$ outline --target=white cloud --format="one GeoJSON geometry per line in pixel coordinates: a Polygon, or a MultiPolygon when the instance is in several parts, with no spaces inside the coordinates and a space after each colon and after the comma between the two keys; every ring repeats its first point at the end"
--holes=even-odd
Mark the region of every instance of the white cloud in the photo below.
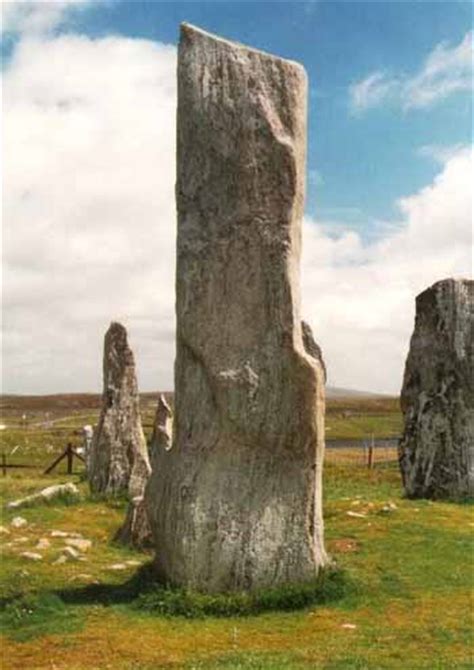
{"type": "Polygon", "coordinates": [[[420,146],[416,153],[419,156],[430,159],[436,163],[443,165],[451,158],[463,149],[463,145],[459,143],[452,145],[441,145],[433,144],[420,146]]]}
{"type": "Polygon", "coordinates": [[[386,103],[396,104],[406,110],[418,108],[424,108],[443,100],[454,93],[472,90],[472,44],[473,34],[469,31],[458,45],[451,47],[445,42],[439,43],[428,56],[419,71],[411,75],[402,75],[394,76],[378,71],[371,73],[360,81],[353,83],[349,88],[349,100],[351,111],[357,114],[386,103]]]}
{"type": "Polygon", "coordinates": [[[113,37],[97,40],[76,36],[65,36],[54,39],[22,39],[4,76],[4,209],[4,292],[4,376],[6,388],[25,391],[94,389],[100,386],[102,337],[110,319],[120,319],[129,324],[148,386],[170,386],[173,353],[174,259],[175,212],[174,207],[175,80],[176,48],[146,41],[113,37]]]}
{"type": "Polygon", "coordinates": [[[392,94],[396,88],[398,83],[397,80],[391,78],[384,72],[377,71],[370,74],[362,80],[351,85],[349,91],[351,108],[354,113],[358,114],[363,112],[372,107],[378,106],[392,94]]]}
{"type": "Polygon", "coordinates": [[[438,44],[426,60],[420,72],[406,82],[402,94],[402,100],[404,108],[423,108],[447,97],[451,94],[460,91],[472,91],[472,48],[473,32],[466,34],[458,46],[451,48],[445,42],[438,44]]]}
{"type": "MultiPolygon", "coordinates": [[[[176,48],[148,41],[113,37],[95,40],[71,35],[54,38],[22,38],[4,75],[4,344],[4,390],[12,392],[53,392],[101,389],[102,337],[111,319],[124,321],[138,359],[141,389],[171,388],[174,351],[175,154],[176,48]]],[[[400,221],[381,225],[384,234],[367,246],[355,232],[326,221],[320,224],[307,220],[304,225],[303,316],[310,321],[327,360],[331,385],[397,392],[412,326],[415,294],[442,276],[471,272],[471,172],[469,150],[459,149],[447,159],[432,185],[400,201],[400,221]]]]}
{"type": "Polygon", "coordinates": [[[437,280],[451,276],[472,276],[472,158],[470,149],[463,148],[449,158],[432,184],[418,192],[398,201],[401,217],[398,223],[387,226],[385,236],[373,243],[364,246],[356,233],[346,232],[335,239],[329,239],[315,222],[306,220],[303,252],[304,258],[302,276],[304,315],[313,326],[316,339],[321,343],[328,364],[330,384],[372,390],[396,392],[400,389],[404,364],[414,320],[415,296],[437,280]]]}
{"type": "Polygon", "coordinates": [[[16,33],[32,35],[37,35],[49,32],[63,23],[74,10],[91,4],[93,0],[10,0],[2,4],[2,33],[16,33]]]}

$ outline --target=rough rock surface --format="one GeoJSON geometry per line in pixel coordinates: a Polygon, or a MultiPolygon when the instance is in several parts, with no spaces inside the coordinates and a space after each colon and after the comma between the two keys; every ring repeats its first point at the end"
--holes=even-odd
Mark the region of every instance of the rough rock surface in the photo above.
{"type": "Polygon", "coordinates": [[[17,500],[9,502],[6,507],[9,509],[15,509],[44,502],[50,502],[57,498],[67,498],[72,500],[79,498],[80,493],[78,488],[72,482],[67,482],[69,483],[49,486],[38,492],[17,500]]]}
{"type": "Polygon", "coordinates": [[[150,472],[146,443],[140,419],[139,400],[133,353],[128,344],[126,329],[120,323],[112,323],[105,336],[104,345],[103,371],[104,383],[102,410],[98,426],[94,433],[91,446],[88,473],[91,490],[96,493],[120,494],[128,492],[131,498],[142,495],[150,472]]]}
{"type": "Polygon", "coordinates": [[[302,320],[302,330],[303,342],[306,352],[314,358],[318,360],[323,370],[324,374],[324,382],[328,381],[327,380],[327,372],[324,360],[322,355],[322,351],[320,347],[316,342],[314,338],[312,330],[308,323],[302,320]]]}
{"type": "Polygon", "coordinates": [[[125,521],[116,534],[114,540],[123,544],[139,549],[151,548],[153,545],[152,533],[148,519],[147,511],[143,496],[139,496],[131,500],[128,506],[125,521]]]}
{"type": "Polygon", "coordinates": [[[155,560],[156,572],[166,581],[210,592],[266,587],[312,579],[327,560],[323,542],[321,482],[324,441],[324,372],[319,361],[304,351],[300,314],[299,273],[305,170],[306,132],[306,75],[302,66],[212,36],[188,25],[182,26],[178,60],[177,293],[177,355],[175,367],[175,416],[172,448],[156,453],[146,496],[157,552],[155,560]]]}
{"type": "MultiPolygon", "coordinates": [[[[123,544],[139,549],[149,548],[153,546],[152,534],[148,518],[144,496],[136,496],[129,504],[124,523],[117,533],[114,539],[123,544]]],[[[149,448],[149,460],[153,469],[154,455],[161,449],[170,449],[172,442],[172,415],[171,410],[163,394],[160,394],[155,415],[153,430],[149,448]]]]}
{"type": "Polygon", "coordinates": [[[406,494],[411,497],[460,498],[473,495],[474,489],[474,281],[447,279],[436,283],[416,298],[416,319],[405,370],[401,399],[401,404],[404,417],[404,432],[399,449],[400,466],[406,494]]]}
{"type": "Polygon", "coordinates": [[[155,416],[152,436],[150,442],[149,452],[151,464],[153,464],[154,456],[160,449],[169,450],[172,445],[172,411],[163,394],[160,394],[158,400],[155,416]]]}

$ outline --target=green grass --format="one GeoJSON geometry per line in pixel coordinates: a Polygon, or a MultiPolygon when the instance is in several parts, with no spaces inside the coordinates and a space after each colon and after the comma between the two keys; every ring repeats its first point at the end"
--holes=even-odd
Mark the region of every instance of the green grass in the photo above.
{"type": "Polygon", "coordinates": [[[9,600],[5,603],[0,611],[0,627],[3,633],[8,635],[12,639],[18,642],[23,642],[52,633],[58,634],[64,634],[80,629],[84,618],[76,611],[66,607],[61,598],[52,593],[45,592],[37,594],[20,595],[9,600]]]}
{"type": "Polygon", "coordinates": [[[313,605],[322,604],[339,600],[350,591],[354,591],[355,587],[343,571],[327,569],[321,572],[315,580],[307,583],[283,586],[278,588],[262,590],[251,593],[247,592],[211,595],[183,589],[173,589],[158,585],[153,588],[147,588],[144,593],[139,593],[132,606],[138,610],[156,615],[177,616],[189,618],[250,616],[273,610],[289,611],[307,608],[313,605]]]}
{"type": "MultiPolygon", "coordinates": [[[[4,510],[2,522],[11,532],[0,536],[4,548],[0,568],[1,625],[4,636],[4,653],[11,670],[59,667],[65,670],[156,670],[160,668],[258,670],[465,670],[472,667],[472,596],[474,519],[471,504],[403,499],[397,463],[380,463],[371,471],[361,464],[333,461],[326,463],[324,479],[324,508],[327,548],[337,563],[338,571],[328,573],[318,583],[298,589],[279,589],[250,597],[243,595],[211,597],[191,592],[163,589],[150,578],[149,565],[152,554],[138,553],[110,542],[124,516],[126,501],[90,498],[85,481],[62,474],[45,477],[38,471],[12,471],[0,480],[0,489],[5,500],[24,496],[56,482],[73,481],[81,488],[81,501],[72,505],[56,503],[13,511],[4,510]],[[54,529],[79,532],[93,544],[84,561],[55,564],[64,542],[49,533],[54,529]],[[51,545],[38,563],[21,558],[21,551],[34,551],[39,538],[50,537],[51,545]],[[28,520],[25,528],[11,529],[10,520],[19,514],[28,520]],[[110,569],[111,564],[135,562],[119,572],[110,569]],[[389,513],[382,510],[389,503],[395,504],[389,513]]],[[[354,437],[357,426],[367,430],[374,417],[383,433],[397,421],[397,404],[390,400],[357,402],[353,399],[330,406],[328,421],[340,422],[340,435],[354,437]]],[[[53,459],[44,432],[31,430],[7,436],[11,443],[28,437],[28,454],[41,466],[53,459]]]]}

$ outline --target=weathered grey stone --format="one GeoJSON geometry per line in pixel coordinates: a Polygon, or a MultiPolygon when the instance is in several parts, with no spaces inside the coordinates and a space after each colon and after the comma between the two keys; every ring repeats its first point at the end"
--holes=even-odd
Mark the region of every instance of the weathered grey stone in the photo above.
{"type": "Polygon", "coordinates": [[[99,424],[94,433],[91,446],[88,473],[91,490],[96,493],[104,493],[111,494],[128,493],[131,498],[143,495],[145,485],[150,472],[146,443],[140,419],[139,400],[133,353],[128,345],[126,329],[120,323],[112,323],[105,336],[104,345],[103,374],[104,380],[103,403],[99,424]]]}
{"type": "Polygon", "coordinates": [[[157,552],[155,562],[157,573],[166,581],[210,592],[264,587],[308,580],[326,563],[321,506],[321,482],[324,441],[324,373],[320,362],[304,350],[300,316],[299,273],[305,170],[306,128],[306,75],[302,66],[212,36],[188,25],[182,25],[178,62],[177,291],[177,355],[175,367],[175,417],[172,449],[157,451],[146,497],[157,552]]]}
{"type": "Polygon", "coordinates": [[[17,500],[9,502],[6,506],[9,509],[15,509],[40,503],[46,502],[50,502],[57,498],[67,498],[71,500],[78,499],[80,494],[79,489],[73,483],[69,482],[65,484],[53,485],[45,488],[38,492],[17,500]]]}
{"type": "Polygon", "coordinates": [[[160,449],[169,450],[172,445],[172,411],[163,394],[160,394],[158,400],[155,416],[152,436],[150,442],[149,452],[151,464],[153,464],[154,456],[160,449]]]}
{"type": "Polygon", "coordinates": [[[436,283],[417,297],[415,326],[406,363],[401,399],[401,404],[404,417],[404,433],[399,446],[400,467],[406,494],[411,497],[446,498],[462,498],[474,494],[474,281],[447,279],[436,283]]]}
{"type": "Polygon", "coordinates": [[[327,380],[327,372],[325,363],[322,355],[322,351],[320,347],[316,342],[313,335],[310,325],[306,322],[302,320],[302,330],[303,342],[306,352],[314,358],[319,361],[324,373],[324,382],[328,381],[327,380]]]}
{"type": "MultiPolygon", "coordinates": [[[[138,549],[150,548],[153,544],[151,530],[147,514],[147,509],[144,500],[144,496],[138,496],[130,501],[127,511],[125,521],[116,534],[113,540],[138,549]]],[[[172,440],[172,415],[171,410],[163,394],[159,394],[152,435],[149,447],[149,460],[153,468],[154,455],[158,450],[171,448],[172,440]]]]}
{"type": "Polygon", "coordinates": [[[131,500],[128,506],[125,521],[116,534],[114,540],[122,544],[130,546],[139,549],[151,548],[153,545],[152,535],[143,495],[131,500]]]}

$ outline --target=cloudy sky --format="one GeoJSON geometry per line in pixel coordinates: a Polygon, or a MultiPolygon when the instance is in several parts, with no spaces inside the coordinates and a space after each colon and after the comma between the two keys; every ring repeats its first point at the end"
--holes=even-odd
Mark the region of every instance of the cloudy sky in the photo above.
{"type": "Polygon", "coordinates": [[[176,41],[180,21],[186,20],[221,35],[304,63],[310,79],[307,198],[302,271],[303,317],[310,322],[326,358],[330,385],[392,393],[398,393],[413,322],[415,295],[441,277],[472,275],[472,32],[470,2],[134,2],[69,0],[62,2],[6,2],[2,7],[3,97],[3,392],[16,393],[100,391],[102,339],[110,320],[120,320],[127,326],[138,363],[141,390],[173,388],[174,314],[176,41]]]}

